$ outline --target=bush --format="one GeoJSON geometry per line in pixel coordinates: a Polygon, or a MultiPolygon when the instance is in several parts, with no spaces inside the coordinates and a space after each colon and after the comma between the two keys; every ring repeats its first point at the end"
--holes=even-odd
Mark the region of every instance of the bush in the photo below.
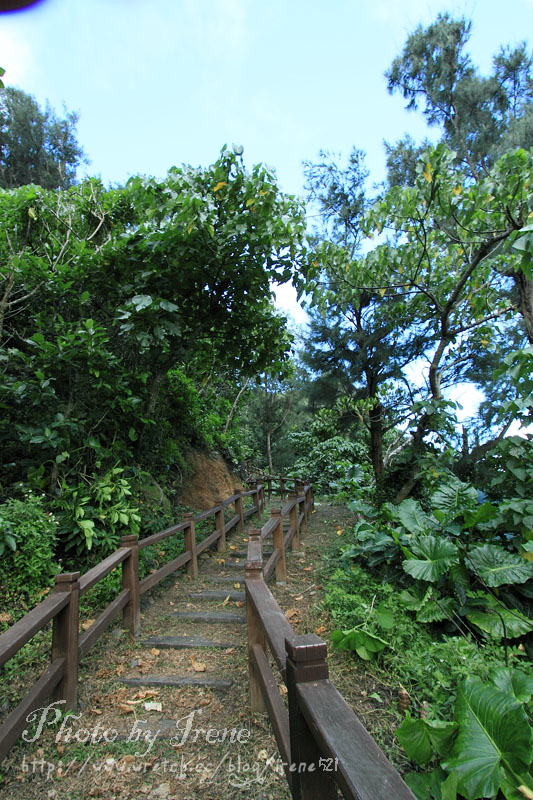
{"type": "Polygon", "coordinates": [[[42,497],[29,492],[23,500],[11,498],[0,506],[0,544],[4,543],[3,552],[0,556],[0,580],[6,600],[10,607],[17,598],[33,599],[52,582],[54,575],[60,572],[60,567],[54,562],[54,548],[57,537],[57,521],[53,514],[44,510],[42,497]]]}

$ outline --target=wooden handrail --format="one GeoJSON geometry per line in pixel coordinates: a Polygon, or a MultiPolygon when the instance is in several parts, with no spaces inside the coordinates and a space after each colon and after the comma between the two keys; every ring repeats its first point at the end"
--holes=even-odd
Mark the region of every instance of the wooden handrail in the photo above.
{"type": "Polygon", "coordinates": [[[55,576],[55,591],[0,636],[0,666],[8,661],[49,622],[53,621],[51,665],[0,727],[0,760],[6,755],[23,729],[26,717],[36,705],[52,693],[64,704],[64,710],[72,710],[76,707],[78,663],[118,615],[123,611],[124,625],[133,637],[140,633],[140,596],[181,567],[186,565],[191,575],[197,574],[197,555],[216,543],[218,550],[225,549],[225,534],[234,527],[243,528],[244,519],[263,510],[265,502],[263,482],[258,481],[253,489],[246,492],[237,492],[215,507],[142,539],[129,535],[122,537],[122,546],[80,577],[79,573],[68,573],[55,576]],[[87,631],[79,634],[79,598],[120,565],[122,565],[122,589],[114,600],[110,602],[87,631]],[[139,579],[138,551],[158,543],[184,530],[186,551],[143,579],[139,579]],[[215,518],[215,531],[209,534],[200,542],[196,543],[195,524],[212,516],[215,518]],[[235,514],[225,523],[224,510],[231,504],[235,504],[235,514]],[[248,509],[243,509],[243,497],[253,497],[254,505],[248,509]]]}
{"type": "Polygon", "coordinates": [[[304,526],[313,508],[312,486],[307,485],[299,492],[259,531],[250,531],[245,583],[248,630],[248,652],[251,710],[268,712],[294,800],[336,800],[339,787],[347,800],[416,800],[414,795],[333,684],[329,680],[326,643],[314,634],[302,636],[296,634],[265,582],[283,554],[298,510],[297,521],[304,526]],[[275,548],[267,564],[263,566],[262,541],[271,533],[279,538],[282,518],[289,516],[289,532],[275,548]],[[267,655],[267,647],[273,657],[288,690],[288,712],[283,703],[267,655]]]}

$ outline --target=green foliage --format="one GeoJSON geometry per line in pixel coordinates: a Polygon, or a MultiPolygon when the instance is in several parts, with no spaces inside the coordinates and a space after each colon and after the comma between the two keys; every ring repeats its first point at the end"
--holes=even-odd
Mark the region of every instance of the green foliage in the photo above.
{"type": "Polygon", "coordinates": [[[58,531],[65,552],[74,551],[75,560],[86,552],[94,550],[94,558],[99,560],[112,552],[119,545],[121,534],[139,534],[141,517],[138,512],[138,507],[131,504],[132,491],[129,480],[123,476],[123,468],[115,467],[102,476],[92,475],[92,481],[81,483],[74,487],[64,486],[61,496],[57,501],[59,526],[58,531]]]}
{"type": "Polygon", "coordinates": [[[76,130],[78,115],[72,112],[67,113],[64,119],[59,119],[49,106],[43,111],[32,96],[18,89],[3,86],[0,95],[0,188],[12,188],[29,184],[38,184],[48,189],[66,188],[75,182],[77,165],[86,160],[82,149],[78,144],[76,130]]]}
{"type": "Polygon", "coordinates": [[[60,571],[54,556],[58,527],[58,521],[54,515],[45,509],[43,498],[30,491],[21,499],[10,498],[0,506],[0,545],[5,543],[4,548],[0,555],[0,582],[3,588],[4,600],[10,608],[16,609],[18,597],[30,602],[52,582],[53,576],[60,571]]]}

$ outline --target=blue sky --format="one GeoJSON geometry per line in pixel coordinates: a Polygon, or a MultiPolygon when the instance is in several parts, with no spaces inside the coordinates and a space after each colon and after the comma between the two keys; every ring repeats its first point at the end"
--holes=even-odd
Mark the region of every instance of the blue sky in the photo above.
{"type": "Polygon", "coordinates": [[[473,19],[471,47],[475,62],[487,70],[500,44],[516,43],[533,30],[533,0],[465,0],[456,3],[433,0],[44,0],[32,9],[0,16],[0,64],[6,68],[6,83],[20,87],[60,111],[62,105],[80,112],[79,139],[92,162],[87,171],[101,176],[105,182],[120,182],[139,172],[162,177],[173,163],[207,164],[213,161],[224,143],[243,143],[246,163],[264,162],[276,168],[282,190],[298,194],[303,192],[302,160],[314,160],[322,147],[346,156],[353,145],[366,151],[372,178],[378,182],[384,175],[383,138],[393,141],[408,130],[416,137],[425,133],[420,116],[404,111],[401,98],[388,95],[383,74],[413,28],[420,22],[427,24],[443,9],[473,19]]]}
{"type": "MultiPolygon", "coordinates": [[[[483,72],[490,71],[492,58],[501,46],[527,40],[533,30],[533,0],[458,0],[452,3],[441,0],[44,0],[28,11],[0,15],[0,64],[6,69],[5,82],[33,94],[42,105],[47,99],[59,113],[63,106],[79,112],[78,136],[91,162],[86,173],[101,176],[105,183],[122,182],[137,172],[162,177],[173,164],[205,165],[215,160],[223,144],[242,143],[246,164],[263,162],[275,168],[283,191],[303,195],[303,160],[316,160],[322,148],[346,157],[354,145],[365,151],[373,182],[384,179],[384,139],[393,142],[407,132],[419,139],[427,133],[420,115],[407,112],[400,97],[388,95],[384,73],[417,23],[428,24],[443,10],[473,20],[470,52],[483,72]]],[[[278,292],[278,303],[299,322],[306,318],[295,306],[289,287],[278,292]]]]}

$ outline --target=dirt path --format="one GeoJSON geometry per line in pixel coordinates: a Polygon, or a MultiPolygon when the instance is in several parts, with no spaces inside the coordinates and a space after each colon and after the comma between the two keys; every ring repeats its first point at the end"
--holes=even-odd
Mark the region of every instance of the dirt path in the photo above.
{"type": "MultiPolygon", "coordinates": [[[[229,536],[227,553],[206,552],[199,558],[200,574],[195,582],[180,574],[142,603],[142,636],[132,644],[118,626],[105,635],[80,665],[79,707],[75,716],[55,721],[55,708],[41,712],[41,729],[29,733],[35,740],[17,745],[2,766],[1,800],[52,800],[56,798],[142,798],[146,800],[228,800],[247,797],[262,800],[284,800],[290,797],[267,715],[250,713],[248,708],[245,611],[243,574],[247,539],[246,533],[229,536]]],[[[316,631],[327,640],[331,625],[321,606],[323,597],[318,566],[338,527],[352,520],[345,508],[318,505],[299,552],[289,554],[287,586],[270,586],[297,633],[316,631]]],[[[267,512],[252,523],[260,527],[268,518],[267,512]]],[[[364,698],[367,690],[357,691],[350,701],[364,698]]],[[[364,702],[358,712],[364,716],[364,702]]]]}

